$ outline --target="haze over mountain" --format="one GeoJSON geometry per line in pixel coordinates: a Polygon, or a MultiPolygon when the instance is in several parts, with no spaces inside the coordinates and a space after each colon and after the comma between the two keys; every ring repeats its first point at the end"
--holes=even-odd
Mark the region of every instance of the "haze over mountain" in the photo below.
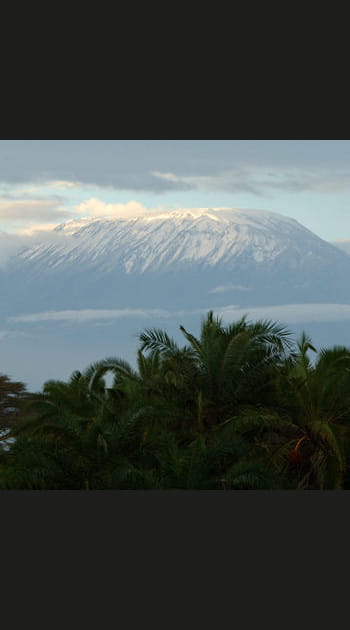
{"type": "Polygon", "coordinates": [[[349,254],[350,254],[350,240],[348,239],[343,239],[345,240],[341,240],[333,241],[332,245],[333,244],[340,249],[345,252],[349,254]]]}
{"type": "MultiPolygon", "coordinates": [[[[213,209],[184,209],[129,218],[104,218],[73,220],[58,226],[32,247],[23,247],[0,268],[0,324],[1,350],[13,361],[14,339],[22,336],[21,346],[29,360],[23,362],[23,377],[18,369],[15,377],[36,384],[49,378],[68,377],[72,370],[103,356],[117,355],[132,359],[137,333],[148,325],[166,328],[175,334],[179,324],[199,328],[200,314],[211,308],[231,318],[244,312],[262,317],[276,312],[311,332],[318,329],[319,338],[331,344],[339,342],[331,331],[332,324],[324,324],[323,333],[317,324],[310,325],[311,320],[322,322],[342,318],[344,322],[350,317],[350,288],[346,279],[350,273],[350,256],[336,246],[321,239],[295,220],[272,212],[219,208],[213,209]],[[48,352],[55,347],[59,347],[57,366],[49,362],[48,352]],[[35,349],[37,360],[30,373],[30,354],[35,349]]],[[[344,333],[345,327],[338,326],[345,344],[350,342],[344,333]]]]}

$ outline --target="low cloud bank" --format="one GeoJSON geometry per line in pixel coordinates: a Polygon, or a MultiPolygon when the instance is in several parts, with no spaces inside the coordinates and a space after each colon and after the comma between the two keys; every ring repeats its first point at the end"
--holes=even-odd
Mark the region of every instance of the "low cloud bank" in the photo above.
{"type": "Polygon", "coordinates": [[[221,307],[213,307],[214,312],[223,317],[224,321],[238,319],[247,313],[248,319],[269,319],[289,323],[320,322],[341,321],[350,320],[350,304],[339,304],[311,303],[309,304],[299,304],[273,305],[254,307],[247,307],[243,309],[235,305],[229,305],[221,307]]]}
{"type": "Polygon", "coordinates": [[[234,290],[239,291],[249,291],[253,290],[249,287],[242,286],[240,285],[229,284],[225,285],[221,285],[214,288],[209,291],[210,294],[217,294],[232,291],[234,290]]]}
{"type": "Polygon", "coordinates": [[[180,318],[189,315],[205,315],[209,310],[213,310],[215,314],[222,317],[224,321],[234,321],[246,315],[249,320],[268,319],[292,324],[294,323],[343,321],[350,320],[350,304],[338,304],[312,303],[310,304],[296,304],[261,306],[241,308],[237,305],[232,305],[185,311],[171,311],[164,309],[95,309],[48,311],[8,317],[7,321],[15,323],[32,323],[56,321],[80,323],[131,317],[146,318],[180,318]]]}
{"type": "Polygon", "coordinates": [[[115,319],[125,317],[143,317],[147,318],[158,317],[169,317],[172,315],[169,311],[161,309],[86,309],[82,310],[73,310],[49,311],[8,317],[8,321],[13,322],[32,323],[48,321],[60,321],[83,322],[108,319],[115,319]]]}
{"type": "Polygon", "coordinates": [[[90,198],[74,207],[74,216],[95,217],[124,218],[137,217],[147,215],[149,212],[145,206],[135,201],[130,201],[126,203],[106,203],[96,198],[90,198]]]}

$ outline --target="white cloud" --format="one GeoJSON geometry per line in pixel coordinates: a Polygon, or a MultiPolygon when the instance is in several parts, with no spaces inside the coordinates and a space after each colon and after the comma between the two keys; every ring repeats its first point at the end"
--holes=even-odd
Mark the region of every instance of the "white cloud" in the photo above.
{"type": "Polygon", "coordinates": [[[258,306],[242,308],[237,305],[231,305],[184,311],[170,311],[163,309],[93,309],[49,311],[7,317],[9,322],[35,323],[49,321],[75,322],[79,323],[102,320],[111,320],[126,317],[137,317],[150,318],[157,317],[166,318],[181,317],[187,315],[206,314],[209,310],[213,310],[215,314],[222,317],[226,321],[234,321],[246,314],[249,320],[266,319],[271,319],[275,321],[290,323],[319,322],[341,321],[350,320],[350,304],[338,304],[313,303],[309,304],[297,304],[258,306]]]}
{"type": "Polygon", "coordinates": [[[12,338],[23,337],[30,337],[31,335],[26,332],[15,330],[10,330],[2,329],[4,330],[0,330],[0,341],[8,337],[12,338]]]}
{"type": "Polygon", "coordinates": [[[217,314],[226,320],[233,321],[247,314],[249,319],[253,320],[260,319],[270,319],[275,321],[291,323],[318,322],[343,321],[350,320],[350,304],[326,304],[311,303],[309,304],[299,304],[273,305],[257,307],[247,307],[243,309],[235,305],[231,305],[211,308],[217,314]]]}
{"type": "Polygon", "coordinates": [[[11,225],[9,226],[17,225],[26,227],[33,224],[37,224],[43,221],[50,222],[57,225],[57,222],[71,217],[71,213],[64,208],[57,200],[43,199],[31,200],[24,199],[22,200],[12,200],[0,201],[0,220],[4,223],[11,225]]]}
{"type": "Polygon", "coordinates": [[[156,177],[169,181],[175,181],[175,182],[180,180],[182,179],[172,173],[168,172],[152,171],[152,173],[151,174],[156,177]]]}
{"type": "Polygon", "coordinates": [[[63,190],[68,189],[80,187],[84,187],[84,185],[79,182],[64,180],[54,180],[52,181],[48,181],[46,185],[52,188],[57,189],[63,190]]]}
{"type": "Polygon", "coordinates": [[[0,265],[4,265],[10,256],[17,253],[22,247],[29,247],[39,240],[57,240],[57,236],[53,229],[59,224],[71,219],[84,217],[89,218],[93,217],[124,218],[143,216],[149,212],[145,206],[132,200],[126,203],[106,203],[96,198],[91,198],[70,209],[66,209],[56,200],[47,199],[43,200],[12,200],[0,201],[0,221],[6,232],[0,232],[0,265]]]}
{"type": "Polygon", "coordinates": [[[147,318],[158,317],[170,317],[171,313],[167,310],[159,309],[87,309],[83,310],[73,310],[49,311],[8,317],[8,321],[14,322],[33,323],[47,321],[61,321],[84,322],[107,319],[113,319],[125,317],[143,317],[147,318]]]}
{"type": "Polygon", "coordinates": [[[132,200],[126,203],[106,203],[96,198],[91,198],[74,207],[74,214],[89,217],[100,217],[104,216],[113,217],[123,217],[127,218],[131,217],[142,216],[149,212],[146,207],[139,203],[132,200]]]}
{"type": "MultiPolygon", "coordinates": [[[[96,198],[91,198],[68,210],[59,205],[59,201],[49,200],[12,200],[0,201],[0,221],[6,231],[0,231],[0,267],[4,266],[12,255],[16,255],[20,250],[26,247],[31,247],[39,242],[57,242],[57,240],[66,238],[66,234],[58,234],[54,231],[54,227],[68,219],[80,219],[84,217],[89,218],[93,217],[124,218],[144,216],[151,213],[145,206],[132,200],[126,203],[106,203],[96,198]]],[[[153,208],[152,213],[164,211],[164,206],[153,208]]]]}
{"type": "Polygon", "coordinates": [[[41,188],[37,185],[31,185],[29,186],[21,186],[14,188],[9,189],[8,192],[9,194],[19,196],[17,195],[33,194],[31,193],[36,192],[41,188]]]}
{"type": "Polygon", "coordinates": [[[220,285],[214,288],[209,291],[210,294],[214,294],[228,292],[233,290],[244,291],[251,291],[251,288],[239,285],[229,284],[225,285],[220,285]]]}
{"type": "MultiPolygon", "coordinates": [[[[50,238],[54,238],[55,234],[52,229],[57,225],[57,221],[56,223],[34,223],[31,225],[26,227],[20,226],[22,227],[17,227],[12,229],[11,234],[16,235],[22,236],[26,236],[41,237],[41,240],[49,233],[50,238]]],[[[27,246],[29,246],[33,243],[31,241],[27,241],[27,246]]]]}

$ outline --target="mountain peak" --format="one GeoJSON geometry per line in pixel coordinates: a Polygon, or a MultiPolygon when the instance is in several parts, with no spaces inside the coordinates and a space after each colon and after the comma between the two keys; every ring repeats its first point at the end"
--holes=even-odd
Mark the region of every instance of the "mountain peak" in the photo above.
{"type": "Polygon", "coordinates": [[[278,264],[282,259],[294,268],[305,262],[315,264],[326,259],[341,257],[341,252],[315,235],[293,219],[266,210],[251,210],[221,207],[217,208],[190,208],[176,209],[168,212],[158,211],[136,217],[95,217],[69,221],[57,227],[54,232],[63,236],[57,241],[40,244],[22,253],[22,260],[33,261],[37,264],[43,263],[43,269],[68,269],[73,265],[101,273],[117,271],[129,273],[138,273],[200,268],[207,269],[218,267],[227,270],[250,264],[278,264]]]}
{"type": "Polygon", "coordinates": [[[213,208],[200,207],[196,208],[180,208],[167,211],[160,209],[146,212],[142,215],[138,214],[126,216],[110,215],[87,217],[69,220],[55,228],[55,232],[73,233],[83,227],[98,222],[111,224],[116,223],[136,222],[143,223],[158,221],[195,220],[197,219],[208,218],[214,221],[226,223],[231,222],[243,224],[253,224],[259,227],[267,226],[273,222],[297,223],[295,220],[267,210],[259,210],[243,209],[228,207],[217,207],[213,208]]]}

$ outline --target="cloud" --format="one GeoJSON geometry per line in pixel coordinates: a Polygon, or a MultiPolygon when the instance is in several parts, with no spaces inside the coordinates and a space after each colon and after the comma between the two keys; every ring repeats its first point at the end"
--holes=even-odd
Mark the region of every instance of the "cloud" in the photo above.
{"type": "MultiPolygon", "coordinates": [[[[27,236],[32,237],[41,241],[46,240],[50,240],[50,241],[55,239],[55,232],[53,232],[53,228],[56,226],[56,222],[54,223],[34,223],[26,227],[20,226],[22,227],[12,228],[11,235],[17,235],[21,237],[25,237],[27,236]]],[[[28,247],[34,243],[30,240],[26,241],[28,247]]]]}
{"type": "Polygon", "coordinates": [[[25,248],[34,245],[37,241],[42,241],[46,239],[52,240],[56,237],[53,229],[56,225],[72,217],[72,213],[62,207],[62,206],[57,200],[43,199],[32,200],[24,199],[22,200],[5,200],[0,201],[0,220],[1,224],[7,231],[0,231],[0,267],[4,267],[12,256],[14,256],[25,248]]]}
{"type": "Polygon", "coordinates": [[[40,190],[40,187],[36,185],[31,185],[33,186],[20,186],[16,188],[12,188],[8,190],[9,195],[7,196],[21,196],[29,194],[36,193],[40,190]]]}
{"type": "Polygon", "coordinates": [[[309,304],[294,304],[247,307],[243,309],[236,305],[230,305],[185,311],[171,311],[164,309],[93,309],[49,311],[7,317],[8,322],[17,323],[34,323],[54,321],[79,323],[118,319],[128,317],[140,317],[149,319],[154,317],[167,318],[181,317],[187,315],[206,314],[210,309],[227,321],[234,321],[247,314],[249,320],[266,319],[271,319],[275,321],[291,323],[344,321],[350,319],[350,304],[341,304],[311,303],[309,304]]]}
{"type": "Polygon", "coordinates": [[[96,198],[91,198],[74,207],[74,215],[80,215],[86,217],[115,217],[124,218],[143,216],[149,212],[145,206],[135,201],[130,201],[126,203],[106,203],[96,198]]]}
{"type": "Polygon", "coordinates": [[[167,180],[168,181],[178,181],[179,179],[175,174],[171,173],[165,173],[158,171],[153,171],[151,174],[156,177],[167,180]]]}
{"type": "Polygon", "coordinates": [[[249,319],[270,319],[275,321],[291,323],[318,322],[325,322],[350,320],[350,304],[339,304],[311,303],[309,304],[297,304],[275,305],[256,307],[247,307],[243,309],[235,305],[229,305],[221,307],[211,307],[214,312],[226,320],[233,321],[240,318],[246,313],[249,319]]]}
{"type": "Polygon", "coordinates": [[[0,201],[0,219],[2,223],[15,224],[27,224],[38,223],[44,220],[52,223],[56,223],[72,216],[70,212],[61,206],[57,200],[43,199],[32,200],[22,199],[23,200],[5,201],[0,201]]]}
{"type": "Polygon", "coordinates": [[[60,182],[113,188],[119,190],[152,191],[156,193],[168,190],[186,190],[192,187],[188,184],[156,177],[151,172],[161,171],[165,161],[169,162],[168,172],[172,172],[177,160],[174,156],[174,141],[82,140],[50,140],[46,141],[34,140],[28,141],[1,141],[0,146],[1,181],[9,183],[34,184],[47,184],[51,182],[60,182]]]}
{"type": "Polygon", "coordinates": [[[340,170],[332,173],[330,169],[321,167],[308,169],[298,168],[284,169],[278,166],[273,170],[256,165],[241,165],[231,169],[225,169],[215,174],[207,174],[201,175],[191,174],[179,176],[172,173],[152,172],[155,176],[169,182],[170,181],[199,191],[212,192],[219,191],[233,193],[249,193],[260,197],[274,192],[283,191],[292,193],[307,192],[322,193],[326,194],[344,190],[349,190],[350,186],[348,174],[348,170],[340,170]]]}
{"type": "Polygon", "coordinates": [[[61,180],[55,180],[47,182],[47,185],[52,188],[61,190],[76,188],[81,186],[80,182],[61,180]]]}
{"type": "Polygon", "coordinates": [[[8,338],[29,337],[32,335],[26,332],[15,330],[10,330],[2,329],[4,330],[0,330],[0,343],[3,339],[8,338]]]}
{"type": "Polygon", "coordinates": [[[233,290],[242,291],[249,291],[253,290],[249,287],[245,287],[240,285],[228,284],[226,285],[220,285],[214,288],[209,291],[210,294],[214,294],[228,292],[233,290]]]}
{"type": "Polygon", "coordinates": [[[48,321],[67,321],[80,323],[97,320],[112,319],[116,319],[126,317],[142,317],[146,318],[161,317],[170,318],[171,314],[168,310],[158,309],[86,309],[82,310],[73,310],[49,311],[8,317],[8,322],[34,323],[48,321]]]}
{"type": "Polygon", "coordinates": [[[0,267],[5,266],[10,257],[17,254],[20,250],[41,243],[53,243],[68,238],[68,234],[56,232],[53,228],[68,219],[97,218],[125,218],[146,216],[168,211],[165,207],[160,205],[149,210],[142,204],[132,200],[126,203],[106,203],[96,198],[90,198],[73,207],[69,210],[62,209],[56,200],[44,200],[0,201],[0,219],[7,231],[0,231],[0,267]]]}
{"type": "Polygon", "coordinates": [[[349,188],[350,141],[305,140],[287,141],[265,141],[233,140],[219,141],[165,140],[161,141],[113,140],[38,140],[26,141],[4,140],[0,144],[1,181],[33,186],[45,184],[61,190],[89,185],[120,190],[143,191],[157,193],[172,191],[201,190],[238,192],[244,191],[259,195],[279,190],[294,192],[309,190],[326,193],[349,188]]]}
{"type": "Polygon", "coordinates": [[[12,233],[23,235],[31,235],[37,232],[52,231],[55,226],[68,220],[83,217],[90,218],[95,217],[124,218],[143,216],[150,212],[144,205],[132,200],[126,203],[106,203],[96,198],[90,198],[68,209],[63,206],[61,200],[51,199],[44,199],[0,200],[0,220],[2,225],[12,233]]]}

